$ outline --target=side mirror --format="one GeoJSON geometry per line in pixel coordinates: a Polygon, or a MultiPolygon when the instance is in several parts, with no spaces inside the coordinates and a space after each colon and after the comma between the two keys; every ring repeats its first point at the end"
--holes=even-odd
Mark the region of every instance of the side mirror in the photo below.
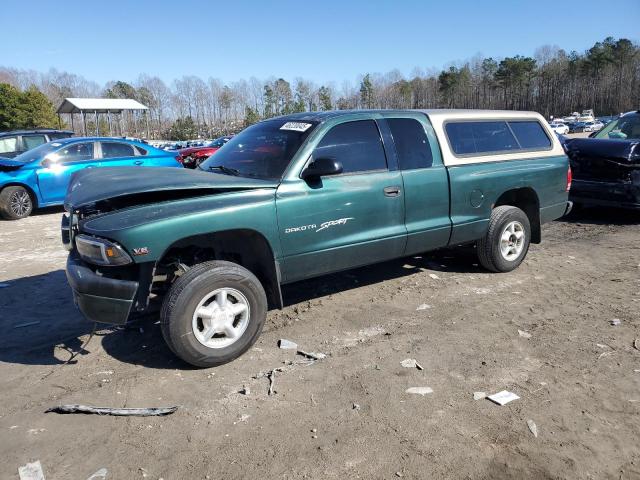
{"type": "Polygon", "coordinates": [[[341,163],[335,160],[328,158],[320,158],[311,162],[301,173],[301,178],[305,180],[316,179],[325,176],[334,175],[342,173],[343,167],[341,163]]]}

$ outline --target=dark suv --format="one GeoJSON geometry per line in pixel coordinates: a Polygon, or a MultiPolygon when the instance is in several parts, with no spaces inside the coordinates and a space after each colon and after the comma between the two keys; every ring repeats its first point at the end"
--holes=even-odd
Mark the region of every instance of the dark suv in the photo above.
{"type": "Polygon", "coordinates": [[[57,139],[68,138],[74,135],[74,132],[65,130],[45,129],[35,129],[33,130],[17,130],[4,132],[0,132],[0,157],[12,158],[24,152],[32,149],[40,145],[57,139]]]}

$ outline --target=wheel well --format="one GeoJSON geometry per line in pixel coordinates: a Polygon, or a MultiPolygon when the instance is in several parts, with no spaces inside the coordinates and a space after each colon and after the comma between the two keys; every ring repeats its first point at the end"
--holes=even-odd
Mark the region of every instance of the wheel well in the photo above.
{"type": "Polygon", "coordinates": [[[541,237],[539,200],[535,191],[531,188],[526,187],[510,190],[503,193],[494,204],[494,208],[498,206],[507,205],[514,206],[524,211],[529,220],[532,231],[532,243],[541,243],[541,237]]]}
{"type": "Polygon", "coordinates": [[[34,209],[38,207],[38,198],[34,190],[30,187],[28,185],[14,182],[5,184],[0,187],[0,191],[4,190],[4,188],[14,186],[23,187],[29,194],[31,198],[33,205],[34,209]]]}
{"type": "Polygon", "coordinates": [[[234,230],[198,235],[184,238],[172,244],[157,263],[157,272],[170,271],[173,266],[190,266],[210,260],[226,260],[241,265],[253,273],[263,285],[266,293],[270,308],[282,308],[283,304],[280,287],[278,268],[270,246],[265,237],[256,231],[243,229],[234,230]]]}

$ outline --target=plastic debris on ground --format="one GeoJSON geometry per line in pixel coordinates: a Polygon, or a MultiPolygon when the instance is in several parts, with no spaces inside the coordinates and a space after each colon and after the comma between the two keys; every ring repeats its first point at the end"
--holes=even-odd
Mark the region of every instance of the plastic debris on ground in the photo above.
{"type": "Polygon", "coordinates": [[[537,427],[534,421],[530,419],[526,421],[529,429],[536,439],[538,436],[538,432],[537,427]]]}
{"type": "Polygon", "coordinates": [[[400,362],[401,366],[405,368],[416,368],[419,370],[423,370],[423,367],[414,359],[409,358],[400,362]]]}
{"type": "Polygon", "coordinates": [[[106,479],[108,472],[107,468],[102,468],[97,471],[87,478],[87,480],[102,480],[106,479]]]}
{"type": "Polygon", "coordinates": [[[617,318],[613,318],[615,319],[610,320],[610,324],[613,326],[619,326],[621,324],[621,320],[617,318]]]}
{"type": "Polygon", "coordinates": [[[473,395],[473,399],[476,400],[480,400],[486,398],[487,396],[486,392],[474,392],[473,395]]]}
{"type": "Polygon", "coordinates": [[[97,407],[75,404],[61,405],[47,409],[45,413],[75,414],[73,413],[121,416],[163,416],[172,414],[179,408],[178,406],[166,407],[138,408],[123,408],[97,407]]]}
{"type": "Polygon", "coordinates": [[[420,304],[416,309],[416,311],[418,311],[430,309],[432,308],[431,305],[425,304],[420,304]]]}
{"type": "Polygon", "coordinates": [[[428,275],[430,276],[429,277],[433,279],[437,279],[441,278],[437,275],[432,273],[428,275]]]}
{"type": "Polygon", "coordinates": [[[493,402],[499,405],[503,406],[512,401],[519,399],[520,397],[514,393],[505,390],[486,397],[493,402]]]}
{"type": "Polygon", "coordinates": [[[409,394],[416,394],[424,396],[428,394],[433,393],[433,390],[429,387],[409,387],[405,392],[409,394]]]}
{"type": "Polygon", "coordinates": [[[278,345],[280,349],[297,349],[299,346],[295,343],[289,340],[285,339],[281,339],[278,341],[278,345]]]}
{"type": "Polygon", "coordinates": [[[39,460],[32,463],[28,463],[25,465],[18,468],[18,472],[20,480],[45,480],[45,479],[41,464],[39,460]]]}
{"type": "Polygon", "coordinates": [[[531,334],[525,331],[518,329],[518,333],[519,335],[520,336],[527,339],[531,338],[532,336],[531,334]]]}
{"type": "Polygon", "coordinates": [[[308,352],[301,350],[298,349],[296,353],[307,358],[314,360],[320,360],[325,359],[327,355],[323,353],[319,352],[308,352]]]}

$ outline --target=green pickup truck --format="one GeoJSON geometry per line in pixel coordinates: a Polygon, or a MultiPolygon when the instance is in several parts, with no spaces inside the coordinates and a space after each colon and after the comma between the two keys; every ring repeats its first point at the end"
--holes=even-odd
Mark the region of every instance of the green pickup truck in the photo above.
{"type": "Polygon", "coordinates": [[[160,309],[162,334],[171,350],[188,363],[205,368],[229,362],[249,349],[261,332],[269,308],[283,308],[281,285],[317,276],[449,246],[476,244],[480,264],[493,272],[507,272],[517,267],[527,254],[530,242],[541,242],[541,224],[562,217],[571,207],[568,196],[572,174],[560,143],[541,116],[533,112],[450,110],[398,110],[301,113],[261,121],[235,136],[196,170],[106,168],[85,170],[75,175],[67,193],[62,228],[63,244],[70,249],[66,274],[76,302],[87,320],[123,325],[134,314],[160,309]]]}

